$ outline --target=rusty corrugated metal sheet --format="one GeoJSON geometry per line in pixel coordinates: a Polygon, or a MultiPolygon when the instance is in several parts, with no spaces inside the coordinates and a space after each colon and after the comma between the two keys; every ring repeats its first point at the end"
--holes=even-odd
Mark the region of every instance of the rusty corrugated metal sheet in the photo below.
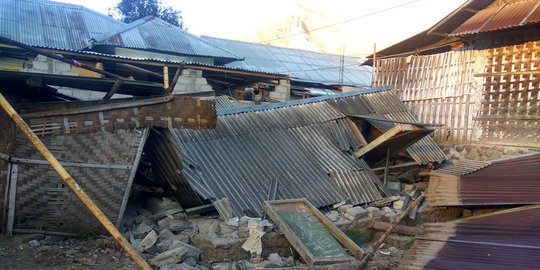
{"type": "Polygon", "coordinates": [[[50,1],[34,0],[2,0],[0,3],[0,35],[20,42],[32,46],[60,49],[75,50],[80,50],[87,46],[87,42],[93,37],[123,26],[124,23],[113,19],[108,16],[78,5],[50,1]]]}
{"type": "Polygon", "coordinates": [[[540,153],[533,153],[520,156],[491,161],[492,163],[480,169],[477,168],[483,164],[475,165],[466,165],[470,163],[465,163],[465,167],[461,171],[457,168],[452,168],[445,170],[439,170],[432,174],[430,181],[430,192],[429,199],[432,204],[437,206],[452,205],[468,205],[472,206],[485,205],[507,205],[540,203],[540,153]]]}
{"type": "Polygon", "coordinates": [[[498,213],[459,220],[455,222],[424,224],[424,235],[418,236],[414,245],[406,253],[399,269],[499,269],[503,270],[514,269],[536,269],[540,268],[540,206],[534,206],[502,211],[498,213]]]}
{"type": "Polygon", "coordinates": [[[525,0],[502,4],[495,4],[480,11],[449,34],[452,36],[459,36],[473,34],[517,27],[529,24],[540,22],[540,1],[534,0],[525,0]]]}
{"type": "Polygon", "coordinates": [[[437,170],[436,171],[437,173],[441,173],[446,174],[457,176],[462,176],[477,171],[490,165],[491,165],[491,162],[487,161],[481,161],[471,160],[463,159],[465,160],[460,160],[459,164],[450,165],[437,170]]]}

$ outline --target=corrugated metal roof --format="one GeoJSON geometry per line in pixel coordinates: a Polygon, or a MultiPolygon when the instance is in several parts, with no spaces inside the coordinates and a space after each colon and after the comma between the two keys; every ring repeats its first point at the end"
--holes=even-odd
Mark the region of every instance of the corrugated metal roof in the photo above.
{"type": "Polygon", "coordinates": [[[461,160],[459,164],[455,164],[447,166],[444,167],[435,171],[435,172],[439,173],[448,174],[456,176],[461,176],[466,175],[479,170],[488,166],[492,163],[488,161],[483,161],[469,160],[463,159],[465,160],[461,160]]]}
{"type": "MultiPolygon", "coordinates": [[[[408,110],[393,91],[387,91],[380,94],[359,95],[345,100],[334,100],[328,102],[347,115],[360,115],[373,116],[379,118],[401,121],[418,122],[415,118],[408,110]]],[[[431,137],[427,136],[407,148],[407,151],[415,161],[422,165],[430,162],[435,162],[440,163],[448,158],[446,156],[431,137]]],[[[367,120],[378,129],[385,132],[396,125],[394,123],[372,120],[367,120]]]]}
{"type": "MultiPolygon", "coordinates": [[[[436,172],[446,184],[442,183],[431,188],[430,202],[435,205],[500,205],[529,204],[540,203],[540,153],[535,153],[509,158],[491,161],[491,164],[481,169],[455,178],[444,176],[444,170],[436,172]]],[[[449,174],[454,176],[458,173],[452,169],[449,174]]]]}
{"type": "Polygon", "coordinates": [[[540,22],[540,1],[536,0],[525,0],[521,1],[516,1],[508,3],[500,4],[497,2],[491,6],[480,11],[460,26],[455,29],[450,35],[453,36],[459,36],[473,34],[517,27],[529,24],[540,22]]]}
{"type": "MultiPolygon", "coordinates": [[[[240,41],[230,40],[206,36],[202,36],[202,38],[243,58],[243,61],[239,61],[227,64],[230,67],[237,67],[273,73],[282,73],[290,75],[293,80],[330,85],[339,85],[340,59],[340,55],[327,54],[308,51],[240,41]]],[[[346,56],[344,60],[344,67],[343,84],[348,85],[364,87],[371,87],[371,67],[364,66],[360,66],[365,59],[346,56]]]]}
{"type": "Polygon", "coordinates": [[[95,44],[102,44],[136,49],[162,52],[182,55],[214,57],[229,59],[229,62],[241,59],[230,52],[216,46],[199,37],[194,35],[156,17],[152,16],[148,16],[99,36],[94,36],[95,44]]]}
{"type": "Polygon", "coordinates": [[[249,106],[254,106],[255,104],[253,101],[235,100],[227,96],[216,96],[215,99],[216,106],[216,110],[230,109],[249,106]]]}
{"type": "Polygon", "coordinates": [[[512,269],[536,269],[540,268],[540,210],[540,206],[534,206],[502,211],[498,213],[459,220],[455,222],[424,224],[424,235],[416,237],[416,243],[406,252],[399,269],[499,269],[503,270],[512,269]]]}
{"type": "MultiPolygon", "coordinates": [[[[352,152],[360,147],[361,143],[352,122],[347,116],[330,104],[329,100],[347,102],[359,96],[370,96],[372,100],[377,95],[385,96],[388,92],[377,90],[335,95],[288,102],[231,109],[218,111],[218,121],[215,130],[199,130],[177,129],[173,130],[176,142],[181,150],[184,160],[183,174],[196,192],[205,199],[220,199],[226,197],[230,199],[236,215],[242,215],[248,212],[261,214],[261,202],[267,199],[269,188],[275,178],[279,183],[278,199],[284,199],[305,197],[318,207],[335,203],[348,198],[355,204],[369,202],[381,197],[382,185],[364,161],[352,157],[352,152]]],[[[372,110],[366,102],[364,106],[368,111],[372,110]]],[[[397,98],[394,94],[386,98],[397,98]]]]}
{"type": "Polygon", "coordinates": [[[87,42],[93,37],[123,26],[125,24],[115,20],[108,16],[78,5],[69,4],[50,1],[32,0],[2,0],[0,3],[0,35],[28,45],[49,48],[75,50],[80,50],[87,46],[87,42]]]}

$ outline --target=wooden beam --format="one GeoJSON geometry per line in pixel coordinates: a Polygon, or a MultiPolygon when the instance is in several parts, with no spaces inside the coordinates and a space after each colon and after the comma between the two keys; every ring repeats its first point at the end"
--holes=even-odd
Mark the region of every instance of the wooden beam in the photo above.
{"type": "Polygon", "coordinates": [[[141,99],[109,104],[98,105],[94,106],[90,106],[86,108],[77,108],[65,110],[55,110],[22,114],[20,116],[26,119],[33,118],[41,118],[59,116],[64,116],[80,114],[98,112],[119,109],[121,109],[159,104],[168,102],[174,99],[174,96],[171,95],[167,96],[162,96],[158,97],[141,99]]]}
{"type": "Polygon", "coordinates": [[[12,119],[19,128],[43,156],[51,165],[60,177],[79,199],[90,211],[96,218],[131,257],[139,267],[140,269],[151,270],[152,268],[130,244],[118,230],[115,226],[77,183],[59,162],[56,158],[30,128],[18,114],[7,100],[0,93],[0,105],[12,119]]]}
{"type": "Polygon", "coordinates": [[[166,66],[163,66],[163,85],[165,89],[168,89],[169,87],[169,71],[168,66],[164,65],[166,66]]]}
{"type": "Polygon", "coordinates": [[[361,270],[366,266],[369,261],[374,255],[379,248],[385,241],[388,236],[392,233],[395,228],[405,217],[408,213],[418,205],[419,205],[424,198],[424,193],[421,193],[420,196],[413,201],[392,223],[391,225],[381,237],[372,247],[365,257],[363,259],[361,264],[358,269],[361,270]]]}
{"type": "Polygon", "coordinates": [[[354,152],[353,156],[356,158],[360,158],[370,151],[384,142],[397,135],[405,129],[406,127],[402,125],[396,125],[371,142],[367,145],[362,147],[356,151],[354,152]]]}
{"type": "Polygon", "coordinates": [[[184,64],[180,64],[177,69],[174,76],[172,81],[170,85],[167,89],[166,92],[167,94],[171,94],[173,91],[176,85],[184,67],[184,64]]]}
{"type": "Polygon", "coordinates": [[[7,205],[8,203],[8,210],[6,230],[6,235],[11,236],[13,231],[14,221],[15,210],[16,198],[17,183],[18,173],[18,165],[16,164],[11,164],[9,174],[9,195],[7,205]]]}
{"type": "Polygon", "coordinates": [[[102,99],[109,99],[116,93],[123,83],[123,80],[119,79],[113,84],[113,85],[111,89],[105,95],[102,99]]]}
{"type": "Polygon", "coordinates": [[[10,44],[8,45],[13,45],[26,50],[29,51],[46,56],[47,57],[79,67],[88,70],[101,74],[108,77],[120,79],[128,79],[123,77],[122,77],[113,73],[101,70],[93,66],[87,65],[79,62],[75,60],[70,60],[63,57],[49,52],[45,50],[32,47],[27,45],[5,37],[0,37],[0,42],[10,44]]]}
{"type": "MultiPolygon", "coordinates": [[[[394,227],[393,233],[397,233],[406,235],[415,236],[422,233],[422,228],[402,225],[398,225],[394,227]]],[[[385,231],[389,229],[392,225],[391,223],[377,221],[376,220],[371,227],[376,230],[381,231],[385,231]]]]}

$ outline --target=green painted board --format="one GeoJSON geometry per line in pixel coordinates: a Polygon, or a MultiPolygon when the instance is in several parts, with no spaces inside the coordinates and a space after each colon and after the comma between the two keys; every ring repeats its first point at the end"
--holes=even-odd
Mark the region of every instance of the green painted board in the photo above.
{"type": "Polygon", "coordinates": [[[361,256],[362,253],[359,247],[350,240],[346,235],[305,199],[292,199],[288,200],[267,201],[263,204],[263,208],[270,218],[280,229],[291,244],[299,253],[308,265],[317,265],[351,261],[356,259],[351,254],[355,256],[361,256]]]}

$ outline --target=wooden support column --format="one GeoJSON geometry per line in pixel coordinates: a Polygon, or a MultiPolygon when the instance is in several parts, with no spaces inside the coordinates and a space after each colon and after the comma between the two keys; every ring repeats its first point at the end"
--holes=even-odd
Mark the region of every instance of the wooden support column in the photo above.
{"type": "Polygon", "coordinates": [[[110,99],[119,89],[123,83],[123,80],[119,79],[118,79],[113,85],[111,89],[109,91],[103,98],[104,99],[110,99]]]}
{"type": "Polygon", "coordinates": [[[163,66],[163,85],[165,89],[168,89],[169,87],[169,71],[168,66],[164,65],[166,66],[163,66]]]}
{"type": "Polygon", "coordinates": [[[177,69],[173,78],[172,82],[167,89],[167,94],[171,94],[173,91],[176,85],[184,67],[184,64],[180,64],[177,69]]]}
{"type": "Polygon", "coordinates": [[[152,268],[130,244],[111,222],[103,212],[91,199],[58,161],[55,157],[18,114],[1,93],[0,95],[0,105],[12,119],[23,133],[27,136],[30,141],[51,165],[66,184],[74,193],[79,199],[90,211],[131,257],[139,267],[140,269],[151,270],[152,268]]]}

